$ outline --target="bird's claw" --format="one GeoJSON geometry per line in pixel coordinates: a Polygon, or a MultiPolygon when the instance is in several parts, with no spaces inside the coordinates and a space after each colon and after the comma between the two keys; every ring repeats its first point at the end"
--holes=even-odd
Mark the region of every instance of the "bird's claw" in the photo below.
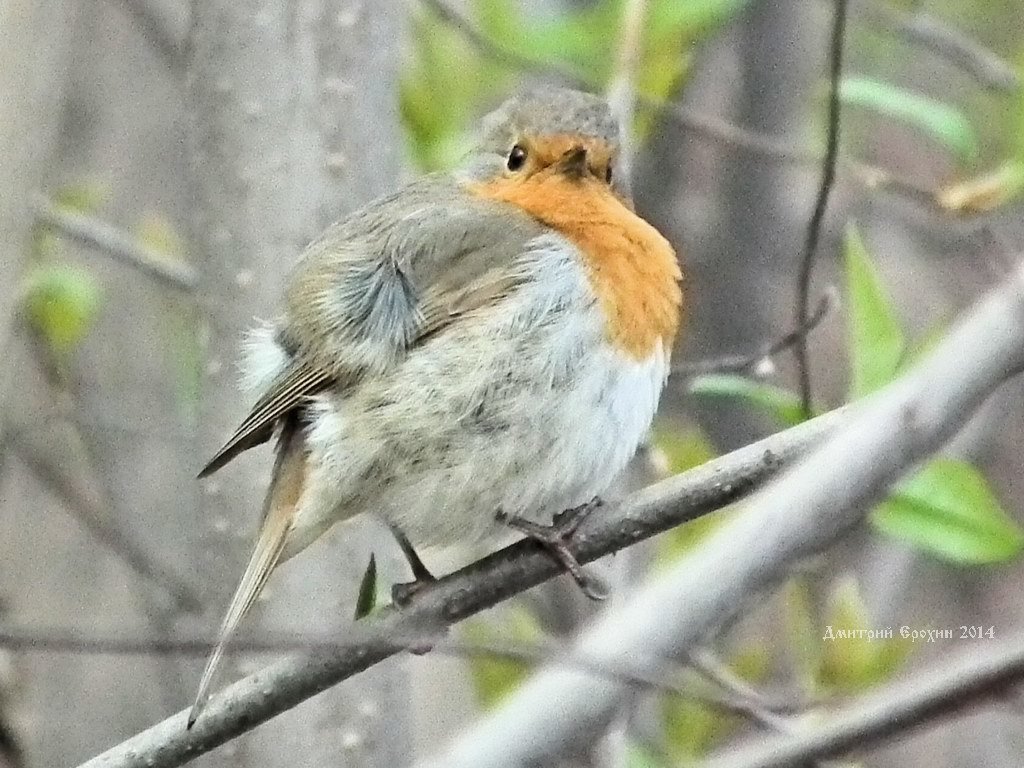
{"type": "Polygon", "coordinates": [[[592,600],[604,600],[607,596],[607,587],[599,580],[587,574],[568,546],[568,542],[588,515],[601,505],[601,500],[596,498],[584,504],[560,512],[554,516],[551,524],[545,525],[499,511],[496,515],[497,520],[543,546],[573,578],[585,595],[592,600]]]}

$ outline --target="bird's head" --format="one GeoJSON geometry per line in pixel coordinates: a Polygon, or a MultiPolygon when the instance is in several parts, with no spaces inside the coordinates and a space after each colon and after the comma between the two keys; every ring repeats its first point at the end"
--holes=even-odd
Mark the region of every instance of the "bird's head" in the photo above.
{"type": "Polygon", "coordinates": [[[592,179],[608,186],[620,197],[627,198],[628,192],[619,167],[619,129],[607,103],[595,95],[565,88],[545,87],[534,89],[510,99],[484,118],[479,143],[463,165],[463,172],[474,182],[489,182],[504,178],[509,183],[536,181],[538,175],[560,174],[571,179],[592,179]]]}

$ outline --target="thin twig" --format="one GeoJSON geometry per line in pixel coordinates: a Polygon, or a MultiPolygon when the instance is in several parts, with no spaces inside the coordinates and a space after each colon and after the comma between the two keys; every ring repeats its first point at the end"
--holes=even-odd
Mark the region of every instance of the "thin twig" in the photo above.
{"type": "MultiPolygon", "coordinates": [[[[550,664],[578,670],[644,689],[697,700],[721,711],[746,717],[756,724],[786,733],[793,733],[793,721],[787,716],[807,708],[793,702],[779,703],[770,701],[747,687],[731,685],[719,677],[710,678],[725,694],[704,690],[687,682],[683,674],[685,667],[667,659],[657,673],[640,673],[628,668],[615,668],[598,659],[588,659],[568,654],[569,645],[553,641],[505,642],[494,640],[459,641],[450,636],[420,636],[390,639],[414,651],[429,644],[431,654],[462,659],[489,659],[535,665],[550,664]]],[[[162,637],[90,636],[78,631],[51,628],[15,629],[0,627],[0,648],[21,653],[99,656],[177,656],[206,657],[216,645],[215,637],[162,637]]],[[[337,653],[353,648],[353,644],[335,636],[318,637],[296,633],[264,632],[258,637],[238,638],[227,651],[228,655],[328,652],[337,653]]],[[[689,665],[707,676],[706,659],[689,665]]]]}
{"type": "Polygon", "coordinates": [[[673,367],[673,374],[688,377],[716,373],[743,373],[754,371],[760,375],[774,357],[790,349],[801,339],[812,333],[832,310],[837,301],[837,292],[833,289],[829,289],[821,296],[813,314],[809,318],[806,326],[794,329],[767,344],[760,350],[753,354],[742,355],[738,354],[721,356],[713,359],[691,362],[685,362],[673,367]]]}
{"type": "MultiPolygon", "coordinates": [[[[798,275],[796,323],[797,328],[807,327],[810,314],[810,297],[811,279],[825,213],[835,180],[839,153],[841,104],[839,96],[846,22],[848,10],[848,0],[836,0],[831,30],[830,53],[830,74],[827,139],[821,180],[812,216],[809,223],[798,275]]],[[[805,416],[809,417],[813,411],[813,396],[807,339],[805,335],[798,338],[794,348],[798,371],[801,400],[805,416]]]]}
{"type": "Polygon", "coordinates": [[[906,13],[885,3],[877,2],[863,3],[863,11],[866,21],[880,32],[897,35],[943,58],[969,75],[984,87],[1004,91],[1014,91],[1020,88],[1020,79],[1011,65],[995,53],[959,30],[928,14],[921,12],[906,13]]]}
{"type": "Polygon", "coordinates": [[[916,674],[912,679],[888,685],[858,702],[830,715],[827,720],[788,736],[759,736],[758,743],[729,750],[707,763],[707,768],[785,768],[809,759],[839,757],[854,749],[860,749],[896,735],[900,735],[930,721],[988,700],[1000,699],[1010,687],[1024,681],[1024,635],[1018,635],[1006,641],[986,641],[976,644],[952,659],[946,658],[928,671],[916,674]]]}
{"type": "Polygon", "coordinates": [[[33,209],[39,221],[54,228],[64,235],[107,254],[176,289],[192,290],[197,280],[196,271],[190,266],[164,254],[147,248],[131,235],[105,222],[56,205],[43,196],[37,196],[33,202],[33,209]]]}

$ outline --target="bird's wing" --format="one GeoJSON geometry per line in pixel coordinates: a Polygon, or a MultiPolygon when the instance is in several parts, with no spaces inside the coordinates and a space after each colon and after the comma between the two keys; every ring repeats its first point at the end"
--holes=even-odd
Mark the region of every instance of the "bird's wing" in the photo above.
{"type": "Polygon", "coordinates": [[[327,231],[307,249],[291,277],[285,299],[285,322],[281,328],[295,352],[286,368],[272,382],[231,437],[200,472],[200,478],[212,474],[242,452],[267,441],[282,418],[328,387],[342,387],[363,377],[387,370],[417,344],[440,332],[471,311],[493,303],[510,294],[525,278],[518,260],[524,243],[539,234],[539,225],[528,218],[481,200],[426,184],[408,186],[402,194],[373,203],[327,231]]]}

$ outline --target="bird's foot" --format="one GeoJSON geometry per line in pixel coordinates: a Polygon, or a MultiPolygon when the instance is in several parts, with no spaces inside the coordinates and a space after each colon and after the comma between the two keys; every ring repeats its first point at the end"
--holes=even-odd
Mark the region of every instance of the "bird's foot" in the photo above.
{"type": "Polygon", "coordinates": [[[498,521],[519,532],[543,546],[573,578],[586,596],[594,600],[604,600],[607,596],[607,587],[597,579],[585,573],[582,567],[568,546],[568,542],[588,515],[601,505],[601,499],[595,498],[588,502],[556,514],[549,525],[540,524],[517,516],[509,515],[499,510],[496,516],[498,521]]]}
{"type": "Polygon", "coordinates": [[[392,586],[391,594],[393,603],[400,608],[408,605],[415,595],[425,587],[437,581],[435,577],[425,565],[408,538],[401,529],[392,524],[390,528],[393,535],[409,565],[414,578],[412,582],[396,584],[392,586]]]}
{"type": "Polygon", "coordinates": [[[415,580],[410,582],[394,584],[391,589],[391,593],[392,601],[396,607],[401,608],[406,607],[418,593],[428,586],[436,582],[438,580],[428,573],[426,577],[417,576],[415,580]]]}

